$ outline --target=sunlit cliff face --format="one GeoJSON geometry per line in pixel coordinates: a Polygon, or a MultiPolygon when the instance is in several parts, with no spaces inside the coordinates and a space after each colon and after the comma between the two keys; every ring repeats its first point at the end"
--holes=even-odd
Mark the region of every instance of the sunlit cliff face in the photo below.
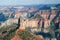
{"type": "MultiPolygon", "coordinates": [[[[44,24],[44,28],[48,28],[50,24],[50,20],[44,20],[44,24]]],[[[41,20],[40,23],[40,27],[42,27],[42,22],[43,20],[41,20]]]]}
{"type": "Polygon", "coordinates": [[[44,23],[45,21],[44,25],[45,23],[44,28],[48,28],[50,24],[50,20],[45,20],[44,23]]]}
{"type": "Polygon", "coordinates": [[[50,18],[53,19],[56,15],[57,14],[51,14],[50,18]]]}
{"type": "Polygon", "coordinates": [[[15,18],[16,18],[22,17],[23,19],[26,15],[27,17],[27,13],[23,12],[25,13],[17,12],[16,11],[15,18]]]}
{"type": "Polygon", "coordinates": [[[53,19],[56,15],[56,10],[53,10],[52,9],[50,18],[53,19]]]}
{"type": "Polygon", "coordinates": [[[25,21],[22,20],[20,24],[20,29],[24,29],[23,30],[27,27],[31,27],[31,28],[39,26],[38,25],[38,20],[33,20],[35,19],[30,20],[28,19],[25,21]]]}
{"type": "MultiPolygon", "coordinates": [[[[41,15],[44,20],[41,19],[40,23],[40,27],[42,27],[42,21],[44,21],[44,28],[48,28],[50,24],[50,20],[48,20],[49,15],[50,15],[50,19],[53,19],[56,15],[56,10],[50,10],[52,11],[46,10],[42,10],[42,11],[41,15]],[[51,12],[51,16],[50,14],[51,12]]],[[[38,27],[38,22],[40,21],[33,19],[27,19],[29,20],[21,21],[21,27],[19,28],[24,29],[26,28],[24,27],[38,27]]],[[[21,15],[21,14],[20,13],[20,15],[21,15]]],[[[25,15],[25,14],[24,13],[24,15],[25,15]]]]}
{"type": "Polygon", "coordinates": [[[28,20],[24,21],[21,22],[21,26],[22,26],[25,27],[23,26],[29,27],[27,26],[32,27],[37,27],[38,23],[38,20],[33,20],[35,19],[30,20],[26,19],[28,20]]]}
{"type": "Polygon", "coordinates": [[[48,17],[50,13],[48,10],[42,10],[42,12],[41,16],[46,20],[48,17]]]}

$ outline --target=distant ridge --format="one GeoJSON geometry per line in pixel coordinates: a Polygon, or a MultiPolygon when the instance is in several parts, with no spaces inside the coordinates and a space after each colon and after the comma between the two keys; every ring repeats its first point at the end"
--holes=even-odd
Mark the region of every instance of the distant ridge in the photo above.
{"type": "Polygon", "coordinates": [[[0,7],[17,7],[21,6],[28,7],[36,7],[34,8],[38,7],[38,8],[46,5],[47,6],[51,7],[52,6],[58,6],[56,5],[60,6],[59,4],[41,4],[37,5],[2,5],[4,6],[0,5],[0,7]]]}

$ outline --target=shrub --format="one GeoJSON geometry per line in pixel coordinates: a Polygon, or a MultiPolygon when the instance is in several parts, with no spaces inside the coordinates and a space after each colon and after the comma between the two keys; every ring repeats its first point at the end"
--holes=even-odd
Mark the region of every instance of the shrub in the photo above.
{"type": "Polygon", "coordinates": [[[18,33],[19,37],[20,37],[24,40],[36,40],[38,39],[29,32],[27,31],[21,31],[18,33]]]}
{"type": "Polygon", "coordinates": [[[7,36],[2,39],[4,40],[10,40],[15,34],[15,32],[13,32],[7,35],[7,36]]]}

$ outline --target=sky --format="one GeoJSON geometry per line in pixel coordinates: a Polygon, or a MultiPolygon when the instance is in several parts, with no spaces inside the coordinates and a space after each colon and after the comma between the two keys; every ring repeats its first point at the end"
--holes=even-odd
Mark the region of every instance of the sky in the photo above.
{"type": "Polygon", "coordinates": [[[58,4],[59,3],[60,5],[60,0],[0,0],[0,5],[33,5],[44,4],[58,4]]]}

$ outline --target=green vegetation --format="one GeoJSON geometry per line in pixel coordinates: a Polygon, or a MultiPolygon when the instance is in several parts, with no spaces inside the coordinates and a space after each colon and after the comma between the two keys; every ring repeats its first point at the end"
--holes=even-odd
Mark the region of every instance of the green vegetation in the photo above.
{"type": "Polygon", "coordinates": [[[3,26],[4,27],[0,28],[0,32],[4,32],[5,31],[9,32],[11,30],[17,29],[15,28],[17,27],[16,24],[11,24],[13,25],[3,26]]]}
{"type": "Polygon", "coordinates": [[[4,40],[10,40],[13,36],[14,38],[15,32],[13,32],[7,35],[7,36],[2,39],[4,40]]]}
{"type": "Polygon", "coordinates": [[[21,31],[17,34],[24,40],[36,40],[38,39],[27,31],[21,31]]]}
{"type": "Polygon", "coordinates": [[[1,34],[0,39],[6,40],[10,40],[15,34],[16,26],[17,28],[16,24],[14,24],[4,27],[0,28],[0,32],[1,34]],[[6,34],[6,36],[3,35],[6,34]],[[2,36],[3,36],[3,37],[2,38],[2,36]]]}
{"type": "Polygon", "coordinates": [[[30,33],[31,31],[31,27],[26,27],[26,31],[27,29],[30,33]]]}
{"type": "Polygon", "coordinates": [[[55,24],[52,22],[48,28],[47,30],[49,30],[49,33],[53,36],[51,37],[55,37],[55,24]]]}

